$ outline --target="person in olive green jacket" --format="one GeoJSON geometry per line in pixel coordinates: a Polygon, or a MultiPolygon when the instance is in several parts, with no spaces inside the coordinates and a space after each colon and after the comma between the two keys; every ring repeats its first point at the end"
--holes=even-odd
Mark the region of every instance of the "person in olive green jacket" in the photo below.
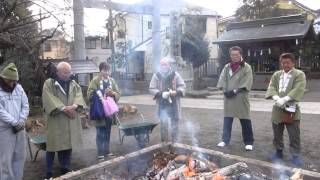
{"type": "MultiPolygon", "coordinates": [[[[110,77],[110,65],[105,62],[101,62],[99,66],[100,74],[91,80],[87,91],[87,95],[90,105],[92,105],[93,101],[93,93],[96,93],[96,90],[101,90],[104,94],[104,96],[109,96],[114,98],[115,102],[118,102],[120,98],[121,93],[116,82],[113,78],[110,77]]],[[[113,156],[113,155],[110,151],[110,140],[112,121],[112,117],[103,117],[105,118],[93,119],[93,121],[96,127],[96,142],[97,148],[98,160],[103,160],[107,156],[113,156]]],[[[91,109],[94,106],[90,106],[91,109]]]]}
{"type": "Polygon", "coordinates": [[[232,128],[233,118],[237,118],[241,120],[240,121],[242,128],[242,133],[243,139],[245,146],[245,150],[249,151],[253,150],[253,144],[254,140],[253,135],[252,126],[250,118],[250,107],[248,94],[251,89],[253,80],[252,71],[251,66],[245,62],[242,58],[242,50],[239,46],[235,46],[231,47],[229,51],[231,59],[230,63],[225,65],[222,71],[218,82],[217,87],[223,90],[224,94],[224,120],[222,140],[217,146],[219,147],[223,147],[229,144],[231,136],[231,132],[232,128]]]}
{"type": "Polygon", "coordinates": [[[285,126],[288,132],[290,143],[290,151],[292,154],[292,163],[297,166],[301,166],[303,164],[301,159],[299,157],[301,147],[300,146],[300,123],[301,115],[300,108],[298,103],[302,98],[304,94],[306,85],[306,78],[304,72],[301,71],[294,68],[295,62],[295,58],[293,54],[289,53],[285,53],[280,56],[280,62],[283,69],[278,71],[274,73],[272,77],[268,88],[265,97],[268,99],[273,99],[275,103],[272,110],[272,123],[274,138],[273,142],[276,149],[276,153],[272,155],[271,160],[275,161],[283,159],[283,150],[284,146],[283,141],[283,133],[285,126]],[[293,116],[293,123],[289,124],[287,123],[283,123],[283,117],[282,115],[284,111],[290,112],[293,116]]]}
{"type": "Polygon", "coordinates": [[[86,105],[84,101],[81,88],[75,81],[70,79],[71,73],[71,67],[69,63],[65,62],[62,62],[57,65],[57,75],[55,79],[49,78],[44,83],[42,95],[42,99],[46,124],[46,134],[47,138],[46,147],[47,179],[51,178],[53,174],[53,167],[55,152],[57,152],[62,174],[64,174],[70,171],[70,165],[72,149],[82,148],[82,131],[80,114],[86,105]]]}

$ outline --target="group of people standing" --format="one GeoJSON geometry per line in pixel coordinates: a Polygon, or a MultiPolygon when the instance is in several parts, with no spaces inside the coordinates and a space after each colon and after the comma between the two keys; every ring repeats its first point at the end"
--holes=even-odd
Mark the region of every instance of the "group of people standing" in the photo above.
{"type": "MultiPolygon", "coordinates": [[[[47,79],[43,84],[42,100],[46,125],[46,178],[53,178],[53,164],[56,152],[60,165],[61,175],[70,171],[70,166],[72,150],[78,148],[82,145],[82,131],[80,114],[86,106],[80,85],[74,80],[70,78],[72,73],[70,63],[62,62],[57,65],[56,77],[47,79]]],[[[28,98],[18,81],[19,77],[18,71],[15,64],[11,63],[0,72],[0,180],[21,180],[23,176],[23,170],[26,154],[25,122],[28,116],[29,110],[28,98]]],[[[295,58],[293,54],[283,53],[279,60],[283,68],[273,74],[266,95],[266,99],[273,99],[275,103],[272,110],[272,125],[274,137],[273,141],[275,148],[275,153],[270,157],[272,161],[280,161],[283,157],[283,133],[285,126],[288,131],[293,164],[300,167],[302,163],[299,155],[301,147],[300,142],[300,125],[301,113],[298,103],[304,94],[306,83],[305,73],[294,68],[295,58]]],[[[230,144],[232,126],[234,118],[238,118],[241,124],[245,151],[253,151],[254,135],[250,115],[249,92],[252,86],[253,76],[251,66],[242,59],[242,49],[236,46],[229,49],[231,61],[224,66],[217,85],[224,92],[224,118],[222,140],[216,145],[222,148],[230,144]]],[[[179,129],[178,125],[181,118],[181,106],[180,99],[185,95],[186,85],[179,73],[175,71],[172,65],[174,60],[170,58],[163,58],[160,62],[159,71],[152,76],[149,89],[157,105],[157,115],[160,120],[161,130],[161,141],[178,141],[179,129]]],[[[99,93],[106,97],[111,97],[115,102],[119,101],[121,93],[116,82],[111,76],[111,69],[109,64],[104,62],[99,65],[100,74],[91,80],[87,92],[87,99],[92,110],[90,115],[96,128],[97,157],[99,161],[114,155],[110,152],[110,139],[113,117],[99,116],[95,115],[102,108],[99,104],[99,93]]]]}
{"type": "MultiPolygon", "coordinates": [[[[265,97],[267,99],[272,99],[274,102],[271,119],[273,132],[273,143],[276,151],[269,157],[271,161],[283,161],[283,148],[284,150],[283,135],[284,129],[286,128],[288,132],[290,144],[290,152],[292,156],[291,162],[296,166],[300,167],[303,163],[299,155],[301,150],[300,135],[300,126],[301,114],[299,104],[298,104],[304,94],[306,85],[306,78],[304,72],[295,68],[295,56],[290,53],[284,53],[280,55],[279,62],[281,65],[282,69],[274,73],[271,78],[265,97]]],[[[224,122],[223,126],[222,141],[216,145],[222,148],[229,144],[230,142],[231,133],[233,118],[238,118],[241,124],[242,130],[243,141],[245,145],[245,150],[252,151],[254,142],[253,131],[250,115],[250,106],[248,94],[251,88],[253,80],[252,70],[249,64],[244,61],[242,57],[242,48],[235,46],[229,49],[230,58],[231,58],[230,62],[225,65],[220,76],[217,87],[223,90],[224,94],[224,122]]]]}

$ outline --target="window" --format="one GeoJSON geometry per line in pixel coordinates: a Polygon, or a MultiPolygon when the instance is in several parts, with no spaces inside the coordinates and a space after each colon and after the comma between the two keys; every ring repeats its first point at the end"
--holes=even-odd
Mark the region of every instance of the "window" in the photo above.
{"type": "Polygon", "coordinates": [[[171,34],[170,30],[171,31],[170,27],[166,27],[166,39],[169,39],[170,37],[170,32],[171,34]]]}
{"type": "Polygon", "coordinates": [[[96,40],[94,39],[86,39],[85,42],[85,48],[88,49],[96,49],[96,40]]]}
{"type": "Polygon", "coordinates": [[[50,41],[46,42],[45,41],[44,47],[44,51],[47,52],[51,52],[51,46],[50,41]]]}
{"type": "Polygon", "coordinates": [[[148,29],[152,29],[152,21],[148,21],[148,29]]]}
{"type": "Polygon", "coordinates": [[[125,32],[123,30],[119,30],[117,31],[118,35],[118,38],[125,38],[125,32]]]}
{"type": "Polygon", "coordinates": [[[102,38],[101,41],[101,48],[104,49],[110,49],[109,37],[107,36],[106,38],[102,38]]]}

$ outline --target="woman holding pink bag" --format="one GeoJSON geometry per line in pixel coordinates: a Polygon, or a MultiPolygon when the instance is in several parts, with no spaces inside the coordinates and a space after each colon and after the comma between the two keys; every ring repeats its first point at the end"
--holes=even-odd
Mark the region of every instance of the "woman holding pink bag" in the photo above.
{"type": "Polygon", "coordinates": [[[94,123],[96,127],[96,136],[97,152],[97,156],[99,161],[103,160],[108,156],[114,156],[110,151],[110,138],[112,122],[112,116],[109,111],[111,109],[106,109],[106,102],[108,102],[108,105],[112,104],[112,108],[117,108],[111,101],[118,102],[121,94],[117,84],[114,79],[110,77],[111,72],[110,71],[110,65],[105,62],[101,62],[99,66],[100,74],[92,79],[89,85],[87,92],[87,96],[89,100],[91,110],[90,111],[90,116],[94,123]],[[104,110],[104,114],[95,114],[95,112],[101,112],[101,110],[104,110]]]}

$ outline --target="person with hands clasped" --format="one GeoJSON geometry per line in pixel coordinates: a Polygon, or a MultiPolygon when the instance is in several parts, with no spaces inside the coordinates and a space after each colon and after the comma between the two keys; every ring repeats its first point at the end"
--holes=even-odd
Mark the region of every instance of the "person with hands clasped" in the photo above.
{"type": "Polygon", "coordinates": [[[300,139],[300,124],[301,116],[300,107],[298,103],[302,98],[304,94],[306,85],[306,78],[304,72],[294,68],[295,62],[295,58],[293,54],[289,53],[283,53],[279,59],[282,69],[274,73],[271,78],[265,97],[267,99],[273,99],[275,103],[272,110],[272,118],[271,116],[273,132],[274,137],[273,142],[276,152],[269,158],[273,161],[282,161],[283,157],[283,150],[284,146],[283,139],[283,134],[284,128],[286,128],[289,136],[290,146],[290,152],[292,155],[292,160],[291,160],[294,165],[299,167],[303,165],[303,163],[299,155],[301,150],[300,139]]]}
{"type": "Polygon", "coordinates": [[[181,118],[181,109],[180,98],[184,96],[185,92],[186,85],[185,85],[184,81],[178,72],[174,71],[171,64],[174,60],[170,58],[166,57],[160,60],[160,67],[159,72],[155,73],[152,77],[150,82],[149,89],[150,93],[154,95],[154,100],[156,100],[157,108],[157,115],[160,120],[161,130],[161,142],[170,140],[168,136],[169,134],[169,125],[171,128],[171,137],[173,142],[177,142],[179,131],[178,123],[181,118]]]}
{"type": "Polygon", "coordinates": [[[250,106],[248,94],[251,89],[253,80],[252,70],[250,65],[245,62],[242,57],[242,49],[237,46],[233,46],[229,50],[231,61],[225,65],[221,73],[217,86],[218,88],[223,90],[224,96],[224,117],[223,130],[222,141],[216,145],[219,147],[223,147],[229,144],[231,136],[231,134],[233,119],[236,118],[240,119],[240,124],[241,122],[243,140],[245,145],[245,150],[249,151],[253,150],[253,144],[254,140],[253,136],[252,125],[250,118],[250,106]]]}
{"type": "Polygon", "coordinates": [[[46,134],[47,138],[46,147],[46,151],[47,179],[53,177],[53,165],[56,151],[57,152],[60,165],[60,175],[64,174],[70,171],[70,165],[71,161],[72,149],[82,148],[82,130],[80,114],[82,112],[86,105],[84,101],[80,85],[70,78],[71,76],[71,67],[69,63],[65,62],[60,62],[57,66],[57,75],[54,79],[50,78],[44,82],[42,94],[42,100],[46,124],[46,134]]]}
{"type": "Polygon", "coordinates": [[[23,171],[26,158],[26,141],[25,122],[27,119],[29,112],[29,106],[28,99],[21,85],[17,81],[19,80],[19,76],[17,68],[12,62],[1,71],[0,76],[0,180],[22,180],[23,176],[23,171]]]}

